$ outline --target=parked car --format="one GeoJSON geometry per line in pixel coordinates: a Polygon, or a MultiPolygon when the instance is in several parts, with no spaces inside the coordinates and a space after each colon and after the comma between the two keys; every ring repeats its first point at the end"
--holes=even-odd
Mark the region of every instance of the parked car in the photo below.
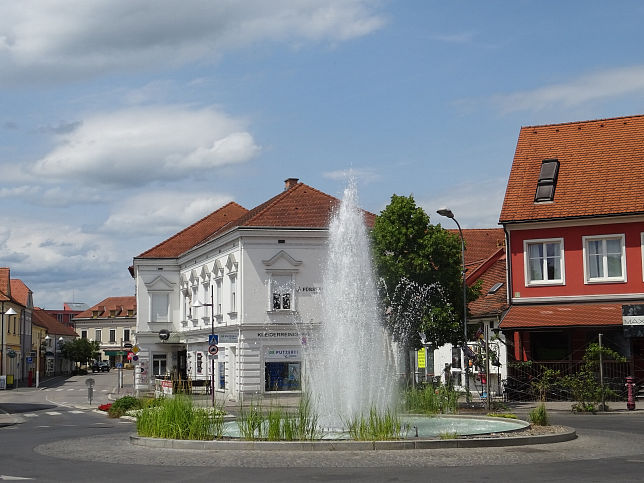
{"type": "Polygon", "coordinates": [[[109,363],[105,362],[106,361],[102,361],[100,362],[95,362],[92,366],[92,371],[93,373],[98,372],[109,372],[110,368],[109,363]]]}

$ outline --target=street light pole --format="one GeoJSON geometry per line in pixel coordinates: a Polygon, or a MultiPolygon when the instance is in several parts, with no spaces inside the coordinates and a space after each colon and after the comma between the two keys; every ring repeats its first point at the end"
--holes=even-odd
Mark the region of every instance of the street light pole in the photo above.
{"type": "Polygon", "coordinates": [[[466,276],[465,253],[464,239],[462,230],[460,225],[455,218],[453,212],[447,207],[437,210],[437,213],[442,216],[452,219],[456,224],[459,231],[461,242],[462,270],[463,300],[463,329],[464,333],[463,350],[463,357],[465,376],[465,387],[466,391],[469,391],[469,377],[468,364],[466,358],[467,350],[466,352],[468,338],[467,333],[467,291],[466,276]]]}
{"type": "MultiPolygon", "coordinates": [[[[210,378],[211,402],[213,407],[215,406],[214,379],[215,381],[214,374],[215,366],[214,355],[208,355],[211,357],[210,378]]],[[[211,322],[211,335],[214,336],[214,288],[211,283],[211,304],[206,303],[200,304],[200,306],[207,307],[211,307],[211,316],[210,314],[211,322]]]]}

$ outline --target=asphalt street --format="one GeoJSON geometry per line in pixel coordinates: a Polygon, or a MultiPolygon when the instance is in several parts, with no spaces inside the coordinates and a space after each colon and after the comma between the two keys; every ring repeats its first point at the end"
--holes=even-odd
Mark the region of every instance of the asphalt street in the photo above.
{"type": "MultiPolygon", "coordinates": [[[[44,481],[114,481],[126,479],[133,481],[202,481],[207,478],[222,481],[454,481],[568,481],[572,482],[611,481],[644,481],[644,411],[616,411],[605,414],[589,415],[572,414],[562,405],[554,405],[550,412],[552,423],[575,427],[579,436],[576,440],[560,443],[499,448],[441,449],[404,451],[349,451],[327,452],[295,451],[207,451],[156,449],[129,445],[129,436],[136,429],[131,421],[111,419],[96,410],[97,405],[107,401],[111,393],[116,392],[116,373],[46,381],[41,389],[26,388],[0,392],[0,411],[12,412],[21,418],[21,423],[0,428],[0,480],[22,478],[44,481]],[[95,397],[91,406],[87,398],[87,377],[95,380],[95,397]]],[[[513,408],[520,417],[530,409],[524,405],[513,408]]]]}

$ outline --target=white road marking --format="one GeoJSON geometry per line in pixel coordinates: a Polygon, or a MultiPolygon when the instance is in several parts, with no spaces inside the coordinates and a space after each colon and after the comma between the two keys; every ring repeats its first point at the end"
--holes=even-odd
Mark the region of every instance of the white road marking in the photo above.
{"type": "Polygon", "coordinates": [[[24,477],[12,476],[4,475],[0,475],[0,480],[10,481],[11,480],[32,480],[33,478],[24,477]]]}
{"type": "Polygon", "coordinates": [[[73,411],[69,411],[69,413],[74,414],[83,414],[84,412],[85,411],[75,410],[71,410],[73,411]]]}
{"type": "Polygon", "coordinates": [[[42,426],[37,426],[37,428],[49,428],[52,426],[46,425],[40,425],[42,426]]]}
{"type": "Polygon", "coordinates": [[[24,413],[23,416],[30,418],[34,417],[38,417],[38,414],[32,413],[24,413]]]}
{"type": "Polygon", "coordinates": [[[62,413],[54,411],[50,411],[48,412],[45,413],[52,416],[57,415],[61,415],[62,413]]]}
{"type": "Polygon", "coordinates": [[[58,389],[56,389],[56,392],[59,392],[65,390],[61,388],[58,389]]]}

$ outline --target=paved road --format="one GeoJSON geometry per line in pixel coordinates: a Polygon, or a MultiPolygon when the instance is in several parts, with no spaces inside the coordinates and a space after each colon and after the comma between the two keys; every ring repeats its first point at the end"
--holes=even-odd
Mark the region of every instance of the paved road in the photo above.
{"type": "MultiPolygon", "coordinates": [[[[154,449],[129,445],[127,436],[135,430],[131,422],[110,419],[94,411],[87,401],[83,377],[46,385],[47,389],[37,391],[25,389],[0,393],[0,409],[14,403],[13,410],[20,409],[24,423],[0,428],[0,475],[34,479],[40,481],[113,481],[126,479],[130,481],[203,481],[207,479],[222,481],[370,481],[558,481],[577,482],[608,481],[644,481],[644,411],[625,412],[602,415],[574,415],[564,411],[551,411],[552,423],[574,426],[580,438],[569,442],[525,447],[433,450],[360,452],[328,452],[194,451],[154,449]]],[[[95,376],[97,394],[108,394],[115,386],[115,374],[95,376]]]]}

